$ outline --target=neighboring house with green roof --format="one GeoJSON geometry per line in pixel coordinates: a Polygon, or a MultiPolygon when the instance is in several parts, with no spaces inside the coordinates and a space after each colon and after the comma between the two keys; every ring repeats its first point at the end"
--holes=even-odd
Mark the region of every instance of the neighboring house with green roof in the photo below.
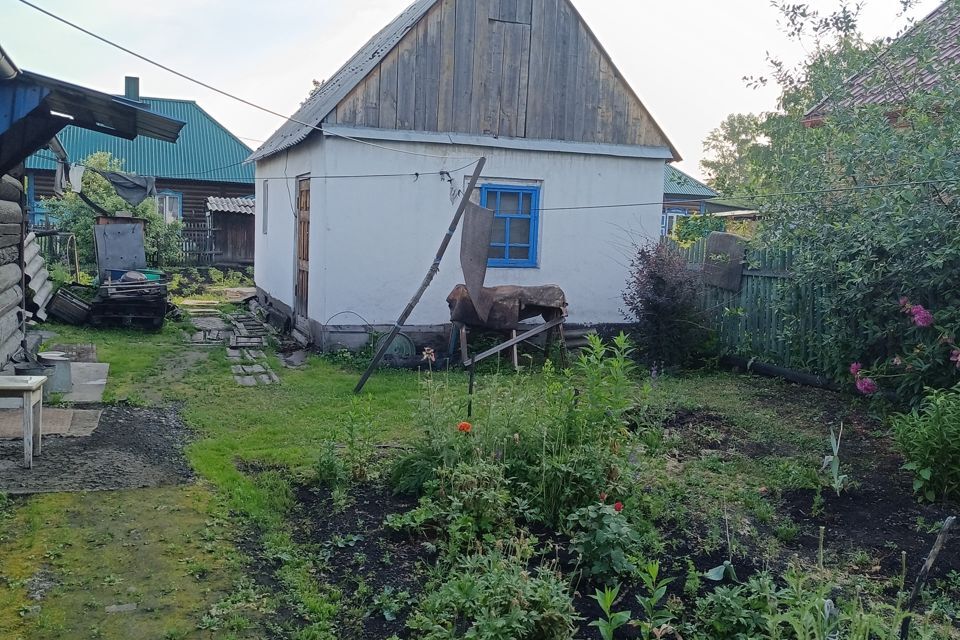
{"type": "Polygon", "coordinates": [[[719,194],[708,186],[667,163],[664,170],[664,192],[663,213],[661,221],[661,235],[666,236],[671,234],[678,218],[705,213],[709,211],[707,203],[708,199],[716,198],[719,194]]]}
{"type": "MultiPolygon", "coordinates": [[[[72,162],[78,162],[96,152],[108,152],[123,161],[123,171],[156,178],[158,209],[167,220],[200,221],[205,220],[208,197],[242,197],[254,195],[254,166],[242,164],[252,150],[192,100],[160,98],[140,98],[138,78],[127,78],[125,98],[144,102],[154,112],[186,123],[177,143],[170,143],[144,137],[128,140],[100,132],[68,126],[58,135],[72,162]]],[[[25,165],[27,179],[28,209],[32,223],[42,225],[46,220],[42,198],[53,196],[55,161],[49,153],[41,151],[28,158],[25,165]]]]}

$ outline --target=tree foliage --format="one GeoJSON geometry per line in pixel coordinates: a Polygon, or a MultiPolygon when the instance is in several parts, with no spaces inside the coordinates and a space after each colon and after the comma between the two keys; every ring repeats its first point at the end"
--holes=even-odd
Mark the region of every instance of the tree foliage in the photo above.
{"type": "MultiPolygon", "coordinates": [[[[829,373],[847,381],[850,362],[861,361],[878,385],[906,402],[917,403],[925,386],[948,387],[960,377],[960,371],[950,359],[960,324],[960,213],[957,174],[960,144],[960,71],[956,63],[940,64],[934,59],[934,42],[928,30],[921,28],[894,42],[865,42],[857,28],[857,11],[846,5],[830,15],[820,15],[804,5],[783,5],[783,23],[790,37],[809,38],[810,57],[796,70],[771,59],[771,77],[750,79],[756,83],[776,82],[781,91],[777,111],[759,116],[760,143],[743,146],[736,162],[739,174],[749,176],[735,187],[765,194],[752,200],[764,219],[758,239],[763,246],[791,250],[796,286],[815,287],[821,299],[823,344],[833,358],[829,373]],[[855,105],[847,78],[862,71],[868,86],[885,86],[886,104],[855,105]],[[904,310],[903,299],[932,312],[933,323],[919,327],[904,310]],[[814,127],[803,122],[809,110],[826,99],[825,117],[814,127]],[[918,91],[920,75],[928,70],[938,73],[941,81],[918,91]]],[[[724,146],[737,147],[737,130],[722,126],[716,133],[724,146]]],[[[948,11],[960,11],[959,0],[949,0],[948,11]]],[[[731,185],[739,179],[729,171],[731,185]]]]}
{"type": "MultiPolygon", "coordinates": [[[[82,193],[113,216],[122,211],[146,219],[145,247],[148,263],[159,267],[174,262],[179,253],[182,224],[178,222],[167,223],[157,211],[155,199],[147,198],[138,207],[133,207],[119,196],[107,180],[93,171],[85,171],[82,180],[82,193]]],[[[79,195],[68,191],[63,196],[45,199],[44,203],[51,215],[58,219],[58,229],[75,235],[80,264],[88,268],[96,264],[93,232],[95,220],[100,213],[95,211],[81,199],[79,195]]],[[[107,152],[97,152],[82,161],[85,166],[103,171],[122,171],[123,161],[115,158],[107,152]]]]}

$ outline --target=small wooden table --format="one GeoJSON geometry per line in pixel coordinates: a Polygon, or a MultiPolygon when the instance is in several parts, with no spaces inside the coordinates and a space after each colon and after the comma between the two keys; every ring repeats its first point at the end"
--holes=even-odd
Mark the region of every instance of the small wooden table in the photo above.
{"type": "Polygon", "coordinates": [[[0,376],[0,398],[8,398],[21,399],[23,412],[24,468],[32,468],[33,455],[41,455],[42,417],[42,392],[43,386],[47,380],[47,376],[0,376]]]}

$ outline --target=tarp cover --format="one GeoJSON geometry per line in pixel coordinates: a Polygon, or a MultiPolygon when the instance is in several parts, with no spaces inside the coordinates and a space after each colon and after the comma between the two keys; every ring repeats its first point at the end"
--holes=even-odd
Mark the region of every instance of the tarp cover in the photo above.
{"type": "Polygon", "coordinates": [[[745,240],[739,236],[733,234],[720,232],[713,232],[707,237],[706,254],[703,270],[703,282],[708,285],[731,291],[740,291],[745,251],[745,240]]]}
{"type": "Polygon", "coordinates": [[[451,320],[468,326],[492,329],[515,329],[521,321],[541,315],[547,321],[565,313],[566,302],[564,293],[560,287],[555,285],[531,286],[506,285],[483,288],[484,294],[489,296],[491,303],[490,312],[485,322],[480,319],[466,286],[459,283],[447,297],[451,320]]]}

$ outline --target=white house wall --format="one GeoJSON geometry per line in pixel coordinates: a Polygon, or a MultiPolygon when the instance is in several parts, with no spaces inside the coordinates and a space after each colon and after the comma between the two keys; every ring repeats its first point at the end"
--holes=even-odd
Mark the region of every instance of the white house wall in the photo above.
{"type": "MultiPolygon", "coordinates": [[[[488,158],[481,182],[540,182],[539,268],[489,268],[486,284],[559,285],[567,294],[571,323],[623,323],[621,293],[624,286],[633,242],[659,236],[662,192],[663,160],[658,160],[391,141],[385,145],[419,153],[451,156],[446,160],[407,155],[348,140],[317,137],[295,147],[288,158],[282,153],[257,164],[258,216],[262,215],[262,177],[290,175],[311,171],[316,176],[426,172],[458,168],[482,154],[488,158]],[[555,210],[550,208],[623,203],[652,203],[626,208],[555,210]]],[[[423,278],[453,214],[449,185],[436,175],[424,175],[415,181],[412,177],[313,179],[311,186],[311,223],[309,317],[320,324],[363,324],[352,312],[372,324],[392,324],[423,278]]],[[[262,234],[262,221],[258,219],[255,274],[258,287],[287,305],[293,306],[293,274],[295,181],[289,180],[290,196],[280,181],[270,180],[267,236],[262,234]]],[[[445,296],[463,279],[459,264],[459,233],[453,238],[436,278],[407,323],[411,325],[435,325],[450,321],[445,296]]],[[[455,173],[457,187],[462,187],[470,168],[455,173]]]]}
{"type": "Polygon", "coordinates": [[[309,145],[301,145],[256,163],[256,220],[254,273],[256,285],[292,309],[294,300],[294,243],[297,176],[311,173],[311,154],[309,145]],[[267,219],[267,233],[263,233],[264,228],[263,219],[265,210],[267,219]],[[264,193],[268,194],[269,204],[264,202],[264,193]],[[270,185],[265,189],[264,183],[270,185]]]}

